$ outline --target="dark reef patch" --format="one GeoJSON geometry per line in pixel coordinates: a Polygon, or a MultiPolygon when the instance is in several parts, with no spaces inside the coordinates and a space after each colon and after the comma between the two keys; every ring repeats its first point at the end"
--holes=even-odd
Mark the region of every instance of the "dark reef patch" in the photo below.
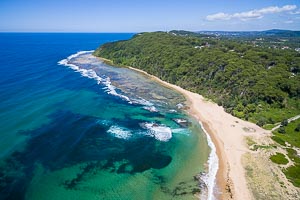
{"type": "MultiPolygon", "coordinates": [[[[169,155],[165,155],[161,147],[162,144],[150,137],[139,137],[129,140],[116,138],[107,132],[110,126],[98,123],[99,119],[94,117],[77,114],[65,110],[61,110],[49,116],[51,122],[37,129],[30,131],[24,131],[20,133],[30,136],[26,146],[22,151],[14,152],[0,164],[0,199],[22,199],[31,180],[37,163],[41,164],[46,170],[53,171],[79,164],[87,163],[77,175],[74,179],[67,180],[62,184],[69,189],[74,189],[89,175],[98,171],[96,170],[107,170],[113,173],[127,173],[131,174],[140,173],[150,169],[160,169],[169,165],[172,159],[169,155]],[[157,147],[158,142],[160,146],[160,151],[157,147]]],[[[123,121],[118,121],[118,125],[126,127],[134,131],[140,130],[139,122],[132,120],[128,117],[123,121]]]]}

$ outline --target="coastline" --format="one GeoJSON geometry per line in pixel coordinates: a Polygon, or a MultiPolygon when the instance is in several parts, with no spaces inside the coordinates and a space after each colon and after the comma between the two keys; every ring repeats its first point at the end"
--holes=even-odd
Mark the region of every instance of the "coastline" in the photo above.
{"type": "MultiPolygon", "coordinates": [[[[187,106],[189,107],[187,111],[189,115],[193,116],[200,124],[204,130],[204,131],[211,139],[216,148],[216,152],[218,159],[218,165],[217,174],[215,178],[215,183],[213,195],[212,199],[216,198],[217,199],[235,199],[231,188],[232,186],[227,184],[229,179],[228,174],[228,164],[226,161],[224,153],[222,146],[222,143],[218,137],[214,133],[213,125],[209,121],[209,119],[206,119],[199,111],[196,107],[198,103],[202,104],[201,107],[207,103],[201,95],[193,93],[178,86],[174,85],[162,80],[157,77],[146,72],[142,70],[128,66],[125,66],[130,69],[146,75],[153,80],[158,82],[167,87],[175,90],[183,95],[186,99],[187,106]],[[230,186],[229,191],[227,190],[230,186]]],[[[109,64],[113,64],[111,60],[104,59],[105,62],[109,61],[109,64]]]]}
{"type": "MultiPolygon", "coordinates": [[[[259,138],[266,136],[269,132],[266,130],[250,122],[245,121],[235,117],[225,112],[223,108],[215,103],[208,101],[202,96],[184,89],[178,86],[171,84],[156,77],[142,70],[128,66],[124,66],[130,69],[146,75],[153,80],[158,82],[165,86],[175,90],[179,92],[185,96],[189,108],[187,111],[190,115],[197,119],[204,130],[210,137],[215,146],[218,159],[218,168],[215,183],[214,194],[213,194],[216,199],[254,199],[247,184],[245,170],[242,161],[242,157],[245,153],[250,152],[245,141],[245,137],[252,136],[259,138]]],[[[98,58],[109,64],[113,66],[113,61],[103,58],[98,58]]]]}
{"type": "Polygon", "coordinates": [[[216,179],[216,188],[214,188],[214,196],[218,199],[242,199],[244,200],[253,199],[251,192],[247,185],[245,171],[242,162],[242,155],[245,153],[250,152],[245,142],[245,137],[248,136],[263,137],[267,131],[256,125],[250,122],[244,121],[229,114],[224,111],[223,107],[219,106],[215,103],[208,101],[202,96],[196,93],[191,92],[180,87],[164,81],[142,70],[127,66],[128,68],[144,74],[165,86],[173,89],[184,95],[187,101],[187,105],[189,108],[187,111],[190,115],[197,119],[204,129],[209,135],[216,148],[216,152],[219,160],[219,164],[216,179]],[[249,132],[245,131],[245,127],[253,131],[249,132]]]}

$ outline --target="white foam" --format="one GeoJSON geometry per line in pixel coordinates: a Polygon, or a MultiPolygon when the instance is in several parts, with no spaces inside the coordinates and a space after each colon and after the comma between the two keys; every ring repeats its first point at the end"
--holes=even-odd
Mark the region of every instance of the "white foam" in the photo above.
{"type": "Polygon", "coordinates": [[[125,96],[126,95],[118,94],[116,91],[116,87],[112,85],[109,77],[106,77],[104,81],[103,80],[103,85],[104,83],[106,87],[105,88],[108,94],[115,95],[113,96],[118,96],[127,101],[128,101],[128,103],[132,104],[132,102],[129,97],[125,96]]]}
{"type": "Polygon", "coordinates": [[[107,93],[121,98],[128,102],[130,104],[134,104],[132,103],[143,105],[145,106],[143,108],[152,112],[158,112],[158,111],[154,105],[154,104],[140,97],[138,98],[140,99],[134,99],[132,100],[128,97],[126,95],[120,94],[116,91],[116,87],[112,85],[111,81],[109,77],[101,77],[92,69],[86,69],[82,68],[79,66],[72,63],[71,64],[71,60],[75,58],[84,54],[92,53],[94,51],[92,50],[90,51],[80,51],[74,54],[69,56],[65,59],[62,60],[58,62],[59,65],[63,65],[69,67],[75,71],[78,72],[83,76],[97,81],[97,84],[104,84],[105,86],[104,88],[107,93]]]}
{"type": "Polygon", "coordinates": [[[102,78],[98,76],[96,72],[92,69],[85,69],[81,68],[78,66],[74,64],[70,63],[71,59],[73,59],[83,54],[91,53],[94,51],[80,51],[76,53],[67,57],[67,58],[60,61],[57,63],[60,65],[68,66],[69,67],[75,71],[80,73],[82,76],[90,78],[96,80],[99,85],[102,80],[102,78]]]}
{"type": "Polygon", "coordinates": [[[145,106],[143,107],[146,111],[147,110],[151,112],[158,112],[158,111],[155,106],[145,106]]]}
{"type": "Polygon", "coordinates": [[[176,118],[175,120],[174,118],[174,121],[180,124],[181,123],[187,123],[187,120],[185,119],[176,118]]]}
{"type": "Polygon", "coordinates": [[[211,150],[208,160],[208,173],[203,177],[203,181],[204,181],[206,185],[208,190],[207,199],[210,200],[215,200],[214,191],[214,189],[216,185],[216,177],[219,166],[219,160],[216,152],[216,148],[214,144],[211,139],[210,135],[208,133],[205,129],[201,121],[199,121],[200,124],[207,137],[208,146],[212,149],[211,150]]]}
{"type": "Polygon", "coordinates": [[[115,137],[122,139],[129,139],[132,135],[131,131],[130,131],[127,129],[123,127],[112,125],[114,126],[111,126],[107,132],[111,134],[115,137]]]}
{"type": "Polygon", "coordinates": [[[87,51],[80,51],[67,57],[67,58],[62,60],[58,62],[60,65],[67,65],[70,60],[79,56],[83,54],[91,53],[95,51],[94,50],[91,50],[87,51]]]}
{"type": "Polygon", "coordinates": [[[175,106],[179,109],[181,109],[185,106],[181,103],[180,103],[175,106]]]}
{"type": "Polygon", "coordinates": [[[172,137],[172,130],[170,128],[163,125],[159,125],[154,123],[145,123],[143,124],[149,131],[151,136],[152,136],[156,139],[160,141],[165,141],[163,142],[169,141],[172,137]]]}
{"type": "Polygon", "coordinates": [[[146,106],[153,106],[153,102],[152,104],[151,102],[140,97],[138,98],[140,99],[133,99],[133,103],[140,104],[146,106]]]}
{"type": "Polygon", "coordinates": [[[80,51],[58,62],[59,65],[62,65],[67,66],[74,70],[74,71],[78,72],[83,76],[88,78],[93,79],[97,81],[97,84],[104,84],[107,93],[112,95],[117,96],[127,101],[128,101],[128,103],[132,104],[131,100],[127,96],[120,94],[119,95],[116,91],[116,87],[112,85],[109,77],[103,78],[102,78],[99,76],[97,74],[93,69],[89,69],[79,68],[81,67],[71,63],[70,64],[71,59],[73,59],[83,54],[91,53],[94,51],[80,51]]]}
{"type": "Polygon", "coordinates": [[[157,108],[154,106],[154,104],[149,101],[144,99],[140,97],[138,98],[140,99],[133,99],[132,102],[136,104],[144,105],[143,109],[144,107],[144,109],[149,111],[152,112],[158,112],[157,108]]]}
{"type": "Polygon", "coordinates": [[[153,103],[140,97],[137,99],[133,99],[131,100],[128,96],[121,94],[118,93],[115,86],[113,86],[109,77],[102,76],[101,78],[94,70],[95,69],[86,69],[72,63],[71,64],[71,60],[75,58],[84,54],[93,53],[93,49],[92,51],[80,51],[74,54],[69,56],[65,59],[62,60],[58,62],[59,65],[63,65],[69,67],[75,71],[80,73],[83,76],[97,81],[97,84],[102,84],[106,86],[104,88],[107,93],[112,95],[117,96],[128,102],[130,104],[134,104],[132,103],[143,105],[145,110],[149,110],[151,112],[158,112],[157,108],[155,107],[153,103]]]}
{"type": "Polygon", "coordinates": [[[108,126],[109,126],[113,123],[111,121],[107,120],[100,120],[100,119],[96,121],[96,123],[101,125],[108,126]]]}

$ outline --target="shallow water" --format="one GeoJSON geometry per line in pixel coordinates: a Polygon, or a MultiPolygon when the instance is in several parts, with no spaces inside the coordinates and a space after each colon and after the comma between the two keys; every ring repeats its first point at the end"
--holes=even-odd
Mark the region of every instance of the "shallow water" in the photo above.
{"type": "Polygon", "coordinates": [[[0,199],[191,199],[195,198],[194,194],[199,192],[199,181],[193,177],[205,170],[209,151],[205,136],[197,122],[187,116],[177,105],[184,102],[183,97],[174,91],[164,87],[142,75],[128,69],[109,66],[103,63],[88,52],[76,54],[79,50],[94,49],[101,43],[122,39],[130,38],[131,34],[6,34],[0,35],[0,40],[5,44],[6,48],[1,47],[2,59],[1,75],[0,132],[1,136],[0,147],[1,162],[0,167],[0,199]],[[179,124],[177,119],[185,119],[188,123],[179,124]]]}

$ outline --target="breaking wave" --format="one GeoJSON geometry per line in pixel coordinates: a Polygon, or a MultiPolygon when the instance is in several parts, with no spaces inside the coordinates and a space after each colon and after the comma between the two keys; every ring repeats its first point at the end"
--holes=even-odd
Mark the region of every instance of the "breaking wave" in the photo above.
{"type": "Polygon", "coordinates": [[[97,84],[103,84],[104,86],[105,92],[112,95],[117,96],[126,101],[130,104],[134,104],[143,105],[143,109],[147,110],[151,112],[158,112],[157,108],[155,107],[153,103],[140,97],[135,99],[131,99],[127,96],[122,94],[117,93],[117,89],[111,82],[110,77],[104,76],[100,76],[92,69],[86,69],[79,66],[73,63],[72,64],[72,59],[74,59],[81,55],[88,54],[89,54],[95,51],[92,50],[90,51],[80,51],[67,57],[67,58],[60,61],[57,63],[60,65],[66,66],[81,74],[83,76],[97,81],[97,84]]]}
{"type": "Polygon", "coordinates": [[[102,84],[106,86],[104,88],[107,93],[112,95],[117,96],[127,101],[128,101],[128,103],[132,104],[131,100],[127,96],[117,93],[115,85],[114,87],[111,82],[109,77],[104,77],[106,76],[101,77],[92,69],[86,69],[72,63],[71,64],[71,60],[81,55],[91,53],[94,51],[80,51],[58,62],[59,65],[63,65],[69,67],[75,71],[80,73],[83,76],[88,78],[93,79],[97,81],[97,84],[102,84]]]}
{"type": "Polygon", "coordinates": [[[199,121],[200,124],[207,137],[208,146],[209,146],[211,150],[208,160],[208,173],[202,178],[206,185],[208,190],[207,199],[210,200],[215,200],[214,191],[216,184],[216,177],[219,166],[219,160],[216,152],[216,148],[210,136],[204,127],[201,121],[199,121]]]}
{"type": "Polygon", "coordinates": [[[160,141],[164,141],[165,142],[169,141],[172,137],[172,132],[171,128],[167,127],[168,126],[161,125],[154,123],[143,123],[142,126],[143,127],[149,130],[149,135],[154,137],[156,139],[160,141]]]}
{"type": "Polygon", "coordinates": [[[126,128],[118,126],[112,125],[114,126],[111,126],[107,132],[114,136],[115,137],[122,139],[129,139],[132,135],[131,131],[126,128]]]}

